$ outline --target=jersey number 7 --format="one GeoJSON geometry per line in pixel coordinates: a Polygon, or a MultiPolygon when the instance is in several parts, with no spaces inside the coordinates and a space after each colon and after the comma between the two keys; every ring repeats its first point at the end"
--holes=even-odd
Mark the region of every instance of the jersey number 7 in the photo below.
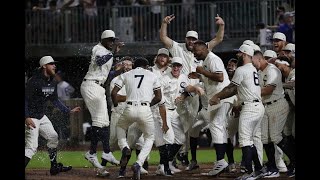
{"type": "Polygon", "coordinates": [[[137,88],[140,88],[142,81],[144,77],[144,75],[137,75],[133,76],[136,78],[140,78],[139,84],[138,84],[137,88]]]}

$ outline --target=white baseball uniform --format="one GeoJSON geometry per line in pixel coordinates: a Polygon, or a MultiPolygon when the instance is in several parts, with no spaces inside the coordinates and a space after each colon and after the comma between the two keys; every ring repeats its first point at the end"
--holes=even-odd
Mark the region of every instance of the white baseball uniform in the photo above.
{"type": "Polygon", "coordinates": [[[130,125],[136,122],[139,128],[142,132],[144,136],[145,141],[140,153],[137,158],[137,162],[141,167],[151,150],[152,146],[154,142],[154,122],[150,106],[150,103],[153,97],[154,93],[153,91],[159,89],[161,85],[160,86],[159,80],[156,75],[148,70],[144,69],[140,67],[138,67],[120,75],[118,81],[116,81],[115,86],[121,88],[124,84],[127,96],[126,106],[118,122],[117,127],[117,132],[118,144],[121,150],[125,147],[130,148],[126,139],[126,131],[130,125]]]}
{"type": "MultiPolygon", "coordinates": [[[[233,102],[235,97],[234,96],[221,100],[220,104],[216,108],[208,107],[210,114],[210,122],[209,129],[211,133],[212,137],[212,142],[216,144],[222,144],[227,143],[228,134],[227,129],[227,113],[231,110],[233,102]]],[[[200,76],[204,84],[206,95],[209,99],[214,95],[221,91],[225,86],[229,85],[230,81],[224,65],[222,60],[218,56],[211,52],[209,52],[202,65],[205,70],[214,73],[223,73],[224,80],[221,82],[214,81],[203,75],[200,76]]]]}
{"type": "MultiPolygon", "coordinates": [[[[183,64],[181,72],[182,74],[189,75],[189,73],[194,72],[196,71],[196,67],[200,65],[201,62],[197,60],[194,56],[193,52],[189,51],[186,47],[186,43],[177,43],[176,41],[172,41],[172,46],[168,49],[172,56],[175,57],[180,57],[184,60],[182,62],[183,64]]],[[[186,126],[190,126],[191,123],[193,123],[197,115],[199,108],[199,97],[196,93],[194,96],[189,96],[184,100],[185,111],[181,112],[179,112],[179,115],[184,119],[187,124],[183,124],[186,126]]],[[[181,148],[181,152],[184,153],[184,152],[188,152],[188,142],[189,138],[187,138],[186,144],[181,148]]],[[[199,83],[199,79],[191,79],[189,80],[192,86],[199,83]]],[[[188,134],[188,132],[186,132],[186,137],[188,134]]]]}
{"type": "Polygon", "coordinates": [[[256,68],[250,62],[244,65],[237,68],[231,82],[238,87],[237,89],[238,93],[239,101],[242,105],[242,108],[240,113],[239,122],[239,143],[240,147],[250,146],[254,145],[253,138],[261,129],[260,124],[264,114],[265,109],[261,101],[261,88],[259,85],[259,77],[256,68]]]}
{"type": "Polygon", "coordinates": [[[270,140],[277,145],[282,139],[282,133],[289,111],[289,105],[284,96],[284,91],[282,83],[282,78],[281,71],[274,65],[269,63],[267,67],[262,71],[260,73],[260,87],[271,86],[276,86],[271,95],[267,95],[262,97],[263,104],[265,105],[265,113],[262,122],[262,136],[261,136],[263,144],[268,144],[270,140]]]}
{"type": "Polygon", "coordinates": [[[113,60],[113,55],[111,51],[107,49],[100,43],[99,43],[93,47],[92,51],[91,62],[87,73],[85,76],[80,88],[80,91],[86,105],[91,115],[92,122],[92,126],[101,127],[109,126],[109,118],[107,110],[107,102],[105,93],[105,89],[102,86],[108,78],[108,75],[112,66],[113,60]],[[98,65],[97,58],[103,58],[105,62],[101,65],[98,65]]]}
{"type": "Polygon", "coordinates": [[[181,95],[185,90],[185,89],[189,84],[190,86],[190,81],[186,75],[182,74],[177,78],[173,77],[171,73],[167,73],[161,80],[161,84],[163,89],[163,94],[164,96],[167,115],[167,121],[172,123],[171,124],[174,132],[174,143],[181,145],[186,141],[185,133],[188,128],[183,121],[186,121],[181,119],[177,111],[177,106],[175,102],[175,99],[181,95]]]}

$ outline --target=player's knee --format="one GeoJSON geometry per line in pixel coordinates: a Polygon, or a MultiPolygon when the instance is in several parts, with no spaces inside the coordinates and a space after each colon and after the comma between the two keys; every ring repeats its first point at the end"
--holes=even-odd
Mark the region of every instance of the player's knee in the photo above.
{"type": "Polygon", "coordinates": [[[58,134],[55,132],[51,134],[48,136],[47,142],[48,140],[47,144],[48,148],[56,148],[58,145],[58,134]]]}

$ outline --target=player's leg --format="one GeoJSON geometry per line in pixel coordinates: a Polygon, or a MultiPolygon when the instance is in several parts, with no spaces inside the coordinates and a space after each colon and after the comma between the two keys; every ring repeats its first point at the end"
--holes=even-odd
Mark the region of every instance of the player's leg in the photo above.
{"type": "Polygon", "coordinates": [[[32,158],[35,153],[37,152],[38,144],[39,130],[40,120],[32,118],[32,120],[34,123],[36,127],[37,128],[29,129],[26,125],[25,128],[25,167],[27,166],[29,162],[32,158]]]}
{"type": "Polygon", "coordinates": [[[82,83],[80,89],[86,105],[87,106],[91,116],[92,122],[91,140],[90,149],[85,155],[85,158],[96,167],[100,169],[103,168],[99,162],[97,158],[97,147],[99,139],[101,138],[98,132],[99,132],[101,128],[105,126],[109,126],[109,119],[107,111],[107,104],[105,92],[105,89],[102,87],[93,82],[88,81],[87,83],[82,83]]]}
{"type": "Polygon", "coordinates": [[[171,123],[174,133],[174,142],[170,147],[168,159],[169,161],[169,166],[170,170],[176,173],[177,172],[181,172],[181,170],[174,167],[172,163],[173,161],[174,156],[178,153],[182,145],[186,140],[185,133],[183,129],[183,126],[181,122],[180,117],[176,110],[170,111],[171,110],[167,111],[168,117],[170,117],[171,123]]]}
{"type": "Polygon", "coordinates": [[[55,131],[51,122],[46,115],[41,119],[40,118],[39,130],[39,134],[44,137],[47,141],[48,152],[49,154],[49,158],[51,162],[50,174],[53,175],[55,175],[59,173],[59,172],[63,172],[71,170],[72,168],[73,167],[69,166],[64,167],[62,163],[58,163],[57,160],[57,153],[58,139],[58,135],[56,131],[55,131]]]}
{"type": "Polygon", "coordinates": [[[228,120],[227,131],[228,129],[228,141],[226,149],[226,153],[228,160],[228,169],[226,169],[230,172],[235,173],[237,170],[235,166],[233,151],[234,151],[234,146],[236,143],[236,134],[238,131],[239,119],[238,117],[236,118],[229,113],[228,120]]]}
{"type": "Polygon", "coordinates": [[[166,113],[167,117],[166,119],[167,121],[168,131],[165,133],[163,133],[162,128],[162,120],[160,116],[158,108],[154,109],[152,109],[154,121],[155,129],[155,140],[154,142],[156,147],[158,148],[160,157],[160,161],[156,171],[157,176],[158,175],[171,176],[172,174],[170,169],[169,168],[168,159],[169,151],[168,147],[174,143],[174,134],[173,129],[171,125],[171,121],[169,117],[168,113],[166,113]]]}
{"type": "Polygon", "coordinates": [[[227,138],[228,136],[226,126],[227,128],[227,115],[231,105],[230,103],[223,103],[220,108],[217,109],[210,112],[210,119],[213,119],[212,120],[209,125],[209,129],[212,135],[212,141],[213,141],[216,152],[216,162],[214,165],[213,170],[208,173],[213,176],[219,174],[224,169],[228,166],[228,164],[225,160],[224,157],[226,152],[227,142],[227,138]]]}
{"type": "Polygon", "coordinates": [[[255,179],[256,179],[263,175],[261,171],[262,167],[262,165],[259,160],[256,148],[255,148],[253,140],[253,136],[258,130],[260,128],[259,121],[261,121],[264,113],[264,108],[262,104],[260,103],[251,103],[249,104],[243,105],[242,108],[239,119],[239,145],[242,149],[242,154],[244,161],[245,169],[246,167],[246,173],[242,176],[238,178],[241,179],[245,179],[246,176],[252,176],[253,170],[252,165],[252,161],[254,162],[255,168],[255,172],[253,175],[255,179]]]}

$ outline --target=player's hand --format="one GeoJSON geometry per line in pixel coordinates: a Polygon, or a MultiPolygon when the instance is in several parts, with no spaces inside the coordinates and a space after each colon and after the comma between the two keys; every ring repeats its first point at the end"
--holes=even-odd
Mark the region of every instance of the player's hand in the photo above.
{"type": "Polygon", "coordinates": [[[202,67],[204,66],[197,66],[196,68],[196,72],[202,74],[204,73],[202,72],[206,70],[202,67]]]}
{"type": "Polygon", "coordinates": [[[238,118],[240,116],[241,106],[233,106],[231,113],[235,118],[238,118]]]}
{"type": "Polygon", "coordinates": [[[197,87],[196,85],[196,93],[200,96],[204,95],[205,93],[204,89],[200,87],[197,87]]]}
{"type": "Polygon", "coordinates": [[[184,95],[180,95],[182,96],[178,96],[175,100],[176,105],[177,104],[183,102],[186,97],[184,95]]]}
{"type": "Polygon", "coordinates": [[[169,129],[170,128],[166,125],[168,124],[164,124],[163,123],[162,128],[163,133],[166,133],[169,129]]]}
{"type": "Polygon", "coordinates": [[[116,41],[114,44],[114,52],[116,53],[120,51],[121,47],[125,45],[126,44],[122,41],[116,41]]]}
{"type": "Polygon", "coordinates": [[[190,74],[189,72],[188,78],[191,79],[199,79],[200,77],[200,75],[199,74],[195,72],[191,72],[190,74]]]}
{"type": "Polygon", "coordinates": [[[32,119],[30,118],[26,118],[25,122],[26,126],[30,129],[36,128],[36,126],[32,119]]]}
{"type": "Polygon", "coordinates": [[[168,16],[167,16],[163,19],[163,23],[170,24],[170,23],[175,17],[175,15],[173,14],[168,16]]]}
{"type": "Polygon", "coordinates": [[[210,106],[211,105],[215,105],[220,103],[220,98],[219,98],[215,96],[213,96],[209,101],[210,106]]]}
{"type": "Polygon", "coordinates": [[[218,25],[224,25],[225,24],[222,18],[218,15],[215,17],[215,23],[218,25]]]}
{"type": "Polygon", "coordinates": [[[81,107],[79,106],[78,106],[74,108],[70,111],[70,113],[74,113],[79,112],[81,111],[81,107]]]}

